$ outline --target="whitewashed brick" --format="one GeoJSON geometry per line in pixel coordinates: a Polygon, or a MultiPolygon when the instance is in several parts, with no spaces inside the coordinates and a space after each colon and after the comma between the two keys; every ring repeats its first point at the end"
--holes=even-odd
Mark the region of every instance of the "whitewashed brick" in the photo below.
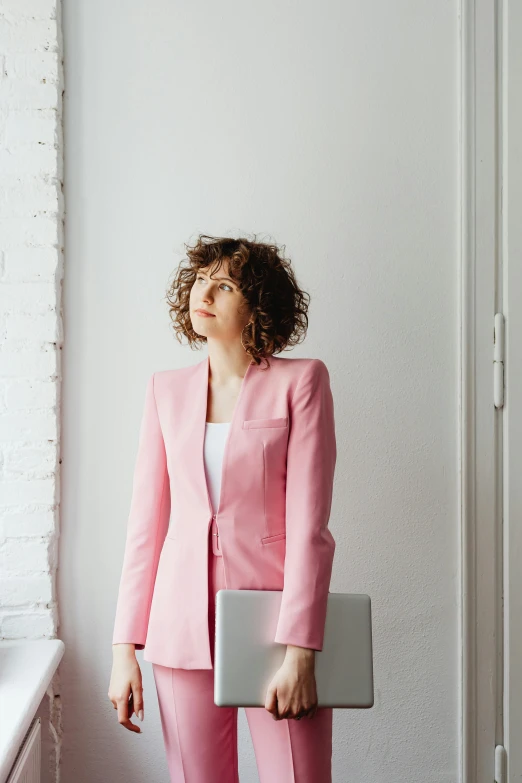
{"type": "Polygon", "coordinates": [[[33,175],[52,176],[57,169],[57,160],[60,153],[53,147],[37,144],[33,145],[16,146],[11,149],[0,149],[0,172],[5,176],[29,174],[33,175]]]}
{"type": "MultiPolygon", "coordinates": [[[[52,441],[57,440],[59,424],[55,411],[18,412],[12,413],[8,411],[3,414],[0,424],[0,442],[11,443],[30,440],[39,441],[47,439],[52,441]]],[[[6,487],[2,485],[1,492],[2,502],[6,494],[6,487]]]]}
{"type": "MultiPolygon", "coordinates": [[[[52,145],[60,142],[59,130],[60,125],[57,113],[52,109],[38,111],[22,110],[11,110],[5,121],[4,140],[6,147],[10,148],[17,144],[40,143],[52,145]]],[[[7,186],[3,178],[3,187],[7,186]]]]}
{"type": "Polygon", "coordinates": [[[0,17],[0,49],[5,53],[19,52],[26,53],[33,51],[56,51],[58,31],[56,19],[35,19],[27,18],[9,19],[5,17],[0,17]]]}
{"type": "MultiPolygon", "coordinates": [[[[52,283],[57,267],[61,265],[61,251],[58,247],[48,246],[46,247],[19,247],[9,249],[3,253],[3,281],[8,282],[42,280],[46,280],[52,283]]],[[[51,285],[49,289],[52,293],[53,302],[57,300],[56,288],[51,285]]],[[[24,296],[15,294],[20,302],[25,300],[24,296]]],[[[18,306],[16,311],[20,311],[18,306]]]]}
{"type": "Polygon", "coordinates": [[[59,205],[58,192],[59,184],[50,178],[25,176],[12,177],[12,184],[7,185],[6,181],[7,177],[3,178],[4,189],[0,189],[0,218],[19,217],[31,217],[35,215],[53,215],[59,212],[59,205]]]}
{"type": "MultiPolygon", "coordinates": [[[[15,581],[12,574],[27,582],[31,582],[31,574],[38,575],[41,571],[48,573],[52,567],[52,548],[45,538],[22,539],[10,538],[0,546],[0,573],[3,577],[4,585],[11,580],[15,581]]],[[[23,601],[16,600],[14,605],[18,606],[28,601],[41,601],[36,596],[23,601]]],[[[19,586],[21,580],[17,579],[16,594],[22,593],[19,586]]],[[[6,594],[5,590],[0,589],[2,597],[2,604],[6,594]]]]}
{"type": "Polygon", "coordinates": [[[8,608],[20,608],[33,605],[44,605],[52,601],[53,597],[52,590],[52,581],[49,574],[43,574],[41,575],[27,575],[19,576],[11,575],[0,579],[0,591],[3,597],[3,607],[8,608]]]}
{"type": "Polygon", "coordinates": [[[55,243],[58,236],[58,242],[63,245],[62,229],[61,222],[57,216],[43,217],[36,216],[31,218],[13,217],[0,219],[0,235],[4,249],[10,246],[23,245],[50,245],[55,243]]]}
{"type": "Polygon", "coordinates": [[[4,385],[3,390],[3,396],[7,408],[13,412],[18,410],[22,411],[27,409],[46,410],[56,406],[58,402],[58,386],[54,380],[40,380],[32,379],[19,379],[11,381],[4,385]]]}
{"type": "Polygon", "coordinates": [[[17,448],[6,448],[4,452],[4,475],[5,479],[14,479],[18,477],[26,479],[44,479],[55,473],[57,466],[57,453],[56,444],[47,442],[47,445],[38,446],[34,445],[17,446],[17,448]]]}
{"type": "Polygon", "coordinates": [[[23,338],[12,338],[8,339],[5,335],[2,341],[2,349],[12,352],[20,352],[32,350],[37,351],[46,352],[49,348],[54,350],[55,348],[54,342],[42,340],[38,335],[34,335],[31,339],[23,338]]]}
{"type": "Polygon", "coordinates": [[[20,612],[3,612],[0,616],[0,638],[5,639],[28,639],[55,638],[56,627],[57,626],[55,608],[51,607],[47,609],[40,609],[36,611],[22,613],[20,612]]]}
{"type": "Polygon", "coordinates": [[[29,343],[38,341],[43,342],[55,342],[59,340],[60,334],[59,322],[57,321],[55,312],[50,311],[44,314],[32,316],[28,314],[6,314],[5,337],[7,346],[14,344],[17,340],[29,343]]]}
{"type": "MultiPolygon", "coordinates": [[[[63,155],[63,65],[58,5],[54,0],[0,0],[0,575],[0,639],[55,638],[58,626],[58,611],[54,594],[58,550],[60,479],[59,463],[61,350],[63,339],[61,289],[64,238],[63,155]]],[[[55,739],[54,757],[58,760],[49,779],[58,782],[61,736],[58,694],[49,713],[51,735],[55,739]]]]}
{"type": "Polygon", "coordinates": [[[51,505],[55,503],[56,499],[56,486],[57,478],[54,477],[43,480],[33,479],[27,481],[21,480],[13,481],[3,480],[1,484],[0,501],[0,508],[23,506],[34,504],[51,505]]]}
{"type": "Polygon", "coordinates": [[[2,0],[2,13],[13,21],[26,17],[48,19],[56,19],[56,0],[2,0]]]}
{"type": "Polygon", "coordinates": [[[59,69],[61,55],[56,51],[10,54],[5,55],[4,73],[7,78],[11,78],[29,81],[40,81],[44,83],[58,83],[60,78],[59,69]]]}
{"type": "Polygon", "coordinates": [[[49,536],[55,531],[56,521],[56,512],[52,510],[40,511],[21,513],[3,513],[0,518],[0,541],[9,538],[45,536],[49,536]]]}
{"type": "Polygon", "coordinates": [[[8,351],[2,350],[0,353],[0,378],[47,378],[56,374],[58,369],[58,358],[56,349],[43,352],[33,351],[8,351]]]}
{"type": "Polygon", "coordinates": [[[31,109],[35,110],[40,109],[61,109],[62,101],[62,87],[60,84],[36,82],[21,82],[16,80],[4,78],[0,82],[0,105],[3,111],[10,109],[31,109]]]}
{"type": "MultiPolygon", "coordinates": [[[[0,312],[8,313],[12,312],[42,314],[55,310],[58,305],[58,293],[53,282],[41,281],[29,281],[16,283],[4,282],[0,283],[0,312]]],[[[10,252],[6,253],[6,273],[9,277],[10,267],[10,252]]]]}

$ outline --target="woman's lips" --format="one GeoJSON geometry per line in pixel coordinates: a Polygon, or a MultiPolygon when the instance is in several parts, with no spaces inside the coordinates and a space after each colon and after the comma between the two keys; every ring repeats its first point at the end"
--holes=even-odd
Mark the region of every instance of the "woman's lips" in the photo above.
{"type": "Polygon", "coordinates": [[[210,317],[215,317],[214,315],[197,309],[196,311],[195,309],[195,313],[205,318],[210,317]]]}

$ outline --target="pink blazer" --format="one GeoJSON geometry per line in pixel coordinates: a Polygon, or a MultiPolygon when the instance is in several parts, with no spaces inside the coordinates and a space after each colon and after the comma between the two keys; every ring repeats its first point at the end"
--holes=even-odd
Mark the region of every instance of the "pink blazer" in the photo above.
{"type": "MultiPolygon", "coordinates": [[[[321,359],[270,357],[271,367],[248,365],[234,410],[224,454],[220,500],[217,519],[227,589],[283,590],[274,642],[322,649],[335,542],[328,525],[331,507],[336,454],[333,399],[327,367],[321,359]]],[[[211,669],[208,617],[208,540],[212,509],[206,479],[203,452],[208,391],[209,357],[191,367],[155,372],[148,381],[133,480],[132,495],[112,643],[133,643],[144,652],[144,660],[170,667],[211,669]]]]}

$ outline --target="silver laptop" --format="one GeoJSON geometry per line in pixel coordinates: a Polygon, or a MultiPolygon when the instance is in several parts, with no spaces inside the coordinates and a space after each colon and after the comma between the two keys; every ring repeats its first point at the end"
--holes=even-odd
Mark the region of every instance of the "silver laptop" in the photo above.
{"type": "MultiPolygon", "coordinates": [[[[283,591],[219,589],[216,595],[215,651],[214,658],[214,701],[217,706],[264,706],[268,686],[277,669],[282,665],[286,651],[286,645],[273,642],[276,630],[283,591]]],[[[365,594],[329,593],[323,647],[322,651],[315,651],[315,670],[318,706],[345,708],[371,708],[374,703],[371,609],[371,598],[365,594]]]]}

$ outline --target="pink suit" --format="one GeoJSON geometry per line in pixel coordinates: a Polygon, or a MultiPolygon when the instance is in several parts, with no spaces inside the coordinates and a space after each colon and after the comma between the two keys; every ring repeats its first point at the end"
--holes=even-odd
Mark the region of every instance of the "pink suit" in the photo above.
{"type": "MultiPolygon", "coordinates": [[[[202,733],[191,734],[187,706],[208,719],[221,719],[228,740],[233,742],[234,722],[224,716],[237,716],[237,709],[215,707],[212,692],[214,596],[218,588],[282,590],[282,601],[274,642],[322,649],[335,542],[328,526],[331,506],[336,455],[333,401],[326,365],[319,359],[294,359],[272,356],[268,370],[251,363],[247,368],[233,414],[223,460],[220,504],[214,521],[207,484],[203,456],[209,373],[209,357],[193,366],[153,373],[147,385],[112,643],[131,642],[144,651],[144,659],[153,664],[171,773],[182,783],[206,781],[204,770],[196,765],[192,774],[182,768],[201,751],[202,733]],[[219,530],[219,553],[212,549],[211,525],[219,530]],[[194,694],[198,693],[201,701],[199,710],[194,694]]],[[[331,758],[332,709],[321,708],[313,719],[274,721],[264,707],[246,709],[262,780],[277,781],[268,770],[272,764],[281,771],[285,764],[272,745],[273,761],[259,762],[269,738],[280,737],[288,760],[296,749],[309,762],[300,773],[293,764],[293,777],[280,777],[281,783],[327,783],[331,758]]],[[[237,771],[230,768],[225,777],[215,777],[216,783],[236,782],[237,771]]],[[[214,746],[208,734],[209,755],[224,751],[221,742],[214,746]]]]}

